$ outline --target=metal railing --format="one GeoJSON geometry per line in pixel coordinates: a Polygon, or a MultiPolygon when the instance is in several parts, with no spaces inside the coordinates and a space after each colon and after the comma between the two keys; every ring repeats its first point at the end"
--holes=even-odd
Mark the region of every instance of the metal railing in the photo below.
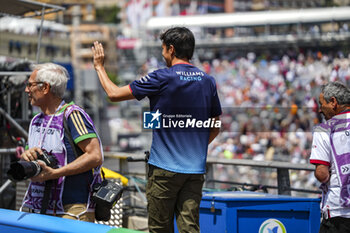
{"type": "MultiPolygon", "coordinates": [[[[277,187],[273,186],[264,186],[270,188],[275,188],[278,190],[278,194],[285,195],[291,195],[291,191],[303,192],[314,193],[320,193],[319,191],[303,189],[292,188],[290,183],[290,179],[289,170],[300,170],[313,171],[315,170],[314,165],[308,164],[296,164],[288,162],[274,161],[258,161],[243,159],[228,159],[208,157],[207,161],[207,165],[206,184],[208,188],[213,187],[214,183],[221,181],[214,180],[214,165],[219,164],[231,166],[244,166],[257,167],[277,169],[277,187]]],[[[251,184],[228,182],[225,183],[246,185],[251,186],[251,184]]]]}
{"type": "MultiPolygon", "coordinates": [[[[273,161],[258,161],[243,159],[228,159],[208,157],[207,161],[206,186],[208,188],[214,188],[216,183],[222,183],[239,185],[252,186],[256,186],[256,184],[243,183],[237,182],[231,182],[216,180],[214,178],[214,173],[215,171],[214,166],[217,164],[228,166],[245,166],[267,168],[273,169],[277,169],[277,186],[273,186],[261,185],[266,188],[274,188],[278,190],[278,194],[285,195],[291,195],[291,191],[301,192],[316,193],[320,193],[320,191],[313,190],[292,188],[290,183],[290,179],[289,170],[299,170],[314,171],[315,169],[313,165],[309,164],[295,164],[287,162],[273,161]]],[[[138,161],[145,162],[145,154],[118,153],[120,152],[105,152],[105,157],[114,159],[118,160],[119,164],[119,172],[124,175],[130,174],[129,163],[130,160],[134,161],[138,161]]],[[[10,148],[6,149],[0,149],[0,154],[6,154],[15,153],[15,148],[10,148]]],[[[0,188],[0,195],[11,183],[8,179],[0,188]]],[[[138,170],[138,175],[146,175],[146,165],[144,170],[138,170]]]]}
{"type": "MultiPolygon", "coordinates": [[[[226,166],[244,166],[277,169],[277,186],[271,186],[263,185],[264,187],[269,188],[275,188],[278,190],[278,194],[283,195],[291,195],[291,191],[313,193],[320,193],[320,191],[311,190],[307,189],[303,189],[295,188],[291,187],[289,170],[297,170],[314,171],[315,169],[314,165],[308,164],[296,164],[288,162],[274,161],[258,161],[243,159],[229,159],[208,157],[207,162],[207,169],[205,186],[208,188],[214,188],[216,183],[222,183],[242,185],[252,186],[256,186],[255,184],[251,184],[235,182],[225,182],[218,180],[214,180],[214,174],[215,170],[214,167],[217,163],[226,166]]],[[[105,158],[111,158],[119,160],[119,172],[124,175],[130,174],[131,173],[128,160],[144,161],[146,155],[140,154],[136,154],[113,152],[105,152],[105,158]]],[[[142,171],[138,170],[139,175],[144,175],[142,171]]]]}

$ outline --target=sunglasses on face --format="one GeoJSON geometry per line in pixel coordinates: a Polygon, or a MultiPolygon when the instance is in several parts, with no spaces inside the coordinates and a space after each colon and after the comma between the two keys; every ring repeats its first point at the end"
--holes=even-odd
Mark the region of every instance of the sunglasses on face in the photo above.
{"type": "Polygon", "coordinates": [[[26,88],[27,86],[30,90],[31,87],[41,84],[45,83],[43,82],[26,82],[25,86],[26,84],[26,88]]]}

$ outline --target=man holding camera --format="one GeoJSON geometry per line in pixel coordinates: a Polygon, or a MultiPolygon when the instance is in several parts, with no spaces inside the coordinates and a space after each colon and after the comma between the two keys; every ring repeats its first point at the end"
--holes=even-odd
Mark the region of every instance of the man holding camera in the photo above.
{"type": "Polygon", "coordinates": [[[102,145],[92,121],[88,114],[78,106],[72,103],[66,104],[63,100],[63,96],[66,89],[68,78],[68,73],[66,69],[59,65],[51,63],[46,63],[33,66],[33,71],[27,83],[25,91],[28,95],[31,106],[38,106],[42,112],[36,115],[30,123],[28,141],[28,148],[21,156],[23,160],[30,162],[36,162],[40,167],[40,173],[32,178],[24,199],[22,207],[29,208],[31,212],[40,213],[45,213],[65,218],[94,222],[95,218],[94,209],[94,205],[91,201],[92,188],[95,183],[101,182],[100,170],[103,160],[103,154],[102,145]],[[41,160],[37,160],[42,156],[46,156],[54,158],[57,162],[57,166],[53,167],[41,160]],[[70,132],[65,132],[64,121],[70,132]]]}
{"type": "Polygon", "coordinates": [[[149,232],[168,233],[174,232],[174,219],[175,215],[179,232],[189,232],[193,233],[200,232],[199,223],[199,207],[202,195],[208,145],[219,133],[221,123],[218,118],[222,111],[217,93],[215,79],[197,68],[189,62],[193,55],[195,44],[194,34],[186,27],[175,27],[167,30],[159,36],[162,42],[162,55],[168,68],[156,70],[126,86],[118,87],[109,79],[103,66],[104,58],[104,51],[101,43],[95,42],[93,47],[94,65],[102,85],[109,98],[113,101],[120,101],[134,99],[140,100],[147,96],[150,101],[150,111],[153,117],[152,121],[160,117],[173,116],[169,120],[181,122],[172,128],[164,127],[153,129],[152,145],[148,162],[149,166],[147,189],[146,187],[149,232]],[[201,127],[203,122],[213,122],[216,126],[201,127]],[[183,126],[186,120],[188,127],[183,126]]]}

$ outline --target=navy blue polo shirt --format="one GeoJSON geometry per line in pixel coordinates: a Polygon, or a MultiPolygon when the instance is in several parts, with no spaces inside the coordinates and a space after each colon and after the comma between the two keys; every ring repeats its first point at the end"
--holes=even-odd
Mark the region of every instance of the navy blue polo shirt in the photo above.
{"type": "Polygon", "coordinates": [[[150,73],[138,80],[134,81],[130,84],[130,88],[135,98],[140,100],[147,96],[150,101],[150,111],[161,113],[161,128],[153,130],[152,146],[151,146],[149,163],[160,168],[178,173],[201,174],[205,173],[205,168],[210,130],[208,127],[203,127],[203,122],[208,123],[208,119],[221,115],[221,105],[217,93],[215,79],[191,64],[185,63],[181,63],[165,69],[160,69],[150,73]]]}

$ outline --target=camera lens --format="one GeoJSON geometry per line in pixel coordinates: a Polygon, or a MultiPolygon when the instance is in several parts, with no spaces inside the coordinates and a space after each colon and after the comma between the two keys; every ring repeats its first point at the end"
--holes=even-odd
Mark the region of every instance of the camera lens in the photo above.
{"type": "Polygon", "coordinates": [[[13,162],[10,166],[10,170],[7,173],[10,178],[11,179],[15,181],[21,181],[28,178],[38,175],[40,173],[41,169],[40,165],[35,161],[27,162],[29,161],[19,161],[14,163],[13,162]]]}

